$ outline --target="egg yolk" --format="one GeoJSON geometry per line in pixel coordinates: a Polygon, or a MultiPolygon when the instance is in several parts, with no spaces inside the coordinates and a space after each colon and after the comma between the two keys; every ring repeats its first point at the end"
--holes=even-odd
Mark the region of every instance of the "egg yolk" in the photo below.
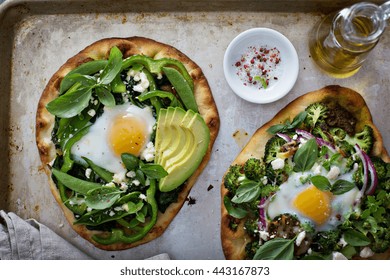
{"type": "Polygon", "coordinates": [[[108,140],[113,151],[118,157],[123,153],[129,153],[134,155],[139,156],[141,150],[144,146],[146,141],[146,134],[145,123],[141,119],[130,116],[120,116],[115,119],[110,128],[108,135],[109,139],[108,140]]]}
{"type": "Polygon", "coordinates": [[[297,195],[294,200],[293,204],[297,210],[307,217],[314,221],[317,225],[321,225],[325,223],[328,219],[331,213],[331,198],[332,194],[329,192],[324,192],[320,190],[316,187],[312,185],[297,195]]]}

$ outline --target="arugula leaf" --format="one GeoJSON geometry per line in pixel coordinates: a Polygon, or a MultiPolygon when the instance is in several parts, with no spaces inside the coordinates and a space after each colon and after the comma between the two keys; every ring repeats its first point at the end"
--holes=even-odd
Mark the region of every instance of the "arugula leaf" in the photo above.
{"type": "Polygon", "coordinates": [[[295,163],[293,170],[296,172],[302,172],[311,169],[315,163],[318,158],[318,147],[315,139],[313,138],[309,140],[298,149],[295,154],[293,158],[293,162],[295,163]]]}
{"type": "Polygon", "coordinates": [[[225,196],[223,201],[224,203],[224,205],[229,215],[235,218],[240,219],[244,218],[247,214],[248,212],[244,209],[238,207],[234,207],[229,198],[230,197],[225,196]]]}
{"type": "Polygon", "coordinates": [[[108,63],[104,69],[100,76],[100,79],[98,83],[101,84],[105,85],[110,84],[121,70],[122,64],[122,58],[123,56],[121,52],[118,47],[114,46],[112,49],[111,47],[108,63]]]}
{"type": "Polygon", "coordinates": [[[255,260],[292,260],[294,256],[294,248],[295,238],[291,239],[275,238],[263,244],[257,251],[254,257],[255,260]]]}
{"type": "Polygon", "coordinates": [[[114,187],[102,186],[101,188],[97,188],[89,191],[86,196],[85,201],[86,205],[91,208],[100,210],[109,208],[110,207],[120,198],[120,194],[124,192],[122,191],[121,191],[114,187]]]}
{"type": "Polygon", "coordinates": [[[254,181],[248,180],[247,181],[243,181],[240,186],[237,190],[235,195],[232,199],[231,201],[239,204],[241,203],[253,201],[255,199],[259,196],[261,192],[260,183],[254,181]]]}
{"type": "Polygon", "coordinates": [[[77,115],[82,112],[82,110],[88,106],[90,99],[92,95],[92,87],[81,87],[72,92],[68,92],[64,94],[53,100],[46,105],[46,109],[52,114],[61,118],[70,118],[77,115]]]}

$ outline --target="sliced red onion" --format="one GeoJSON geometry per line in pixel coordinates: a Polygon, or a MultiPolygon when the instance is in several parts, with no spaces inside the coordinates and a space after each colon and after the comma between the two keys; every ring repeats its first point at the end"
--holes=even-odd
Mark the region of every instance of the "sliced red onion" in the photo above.
{"type": "Polygon", "coordinates": [[[366,159],[364,155],[364,153],[361,149],[358,144],[355,144],[354,147],[357,154],[362,162],[363,166],[363,185],[361,191],[363,193],[367,192],[366,191],[369,178],[368,177],[368,164],[366,159]]]}
{"type": "Polygon", "coordinates": [[[362,152],[364,157],[367,163],[368,170],[370,174],[371,179],[371,183],[368,186],[364,194],[371,195],[375,192],[375,190],[378,184],[378,179],[376,171],[374,166],[369,156],[363,151],[362,152]]]}
{"type": "Polygon", "coordinates": [[[295,131],[297,134],[302,136],[303,138],[308,139],[310,139],[316,137],[309,132],[301,129],[296,129],[295,131]]]}
{"type": "Polygon", "coordinates": [[[292,141],[292,140],[288,135],[281,133],[276,133],[276,135],[284,140],[288,143],[292,141]]]}
{"type": "Polygon", "coordinates": [[[260,231],[265,230],[269,227],[268,226],[266,218],[265,208],[268,204],[272,196],[268,197],[270,198],[261,198],[258,206],[259,210],[259,218],[258,227],[260,231]]]}

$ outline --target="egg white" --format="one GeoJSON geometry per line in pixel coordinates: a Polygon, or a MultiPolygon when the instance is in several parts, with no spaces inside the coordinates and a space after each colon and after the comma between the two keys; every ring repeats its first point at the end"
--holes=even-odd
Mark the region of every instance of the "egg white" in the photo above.
{"type": "MultiPolygon", "coordinates": [[[[275,194],[266,208],[266,213],[268,218],[272,219],[282,214],[290,214],[294,216],[303,224],[308,223],[315,227],[315,231],[326,231],[334,229],[344,221],[344,217],[349,213],[356,210],[361,196],[359,189],[355,186],[352,190],[340,195],[334,195],[331,201],[331,215],[325,223],[321,225],[316,225],[314,221],[299,212],[299,210],[294,207],[293,202],[297,195],[313,184],[310,183],[310,181],[303,184],[301,180],[309,176],[320,175],[327,177],[328,172],[321,165],[315,165],[311,170],[297,173],[293,172],[289,177],[287,181],[280,185],[279,189],[275,194]]],[[[332,183],[339,179],[343,179],[348,181],[352,181],[352,172],[347,172],[329,181],[332,183]]],[[[344,173],[342,169],[340,173],[344,173]]]]}
{"type": "Polygon", "coordinates": [[[150,107],[141,108],[130,103],[123,104],[112,107],[105,107],[103,113],[89,129],[88,133],[72,146],[71,152],[73,159],[78,162],[84,163],[82,157],[86,157],[91,160],[97,165],[107,170],[116,174],[123,174],[126,170],[119,155],[118,157],[112,150],[108,141],[108,135],[110,127],[118,116],[136,117],[142,120],[145,126],[146,136],[146,140],[145,145],[141,148],[140,153],[144,150],[148,142],[150,142],[150,137],[153,132],[153,128],[156,122],[150,107]]]}

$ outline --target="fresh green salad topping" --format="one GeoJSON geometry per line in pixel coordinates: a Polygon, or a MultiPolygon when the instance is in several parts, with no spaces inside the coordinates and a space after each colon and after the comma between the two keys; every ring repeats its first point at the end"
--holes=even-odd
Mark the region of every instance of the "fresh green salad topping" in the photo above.
{"type": "Polygon", "coordinates": [[[382,253],[390,249],[390,164],[371,154],[375,140],[373,130],[368,124],[357,131],[356,120],[346,109],[331,103],[316,102],[312,104],[290,121],[270,127],[267,131],[272,135],[266,144],[263,158],[249,158],[244,165],[231,165],[224,178],[224,185],[228,191],[223,200],[226,209],[230,216],[230,228],[235,232],[241,225],[250,237],[246,247],[246,258],[251,259],[327,259],[344,258],[349,259],[357,257],[367,258],[376,253],[382,253]]]}

